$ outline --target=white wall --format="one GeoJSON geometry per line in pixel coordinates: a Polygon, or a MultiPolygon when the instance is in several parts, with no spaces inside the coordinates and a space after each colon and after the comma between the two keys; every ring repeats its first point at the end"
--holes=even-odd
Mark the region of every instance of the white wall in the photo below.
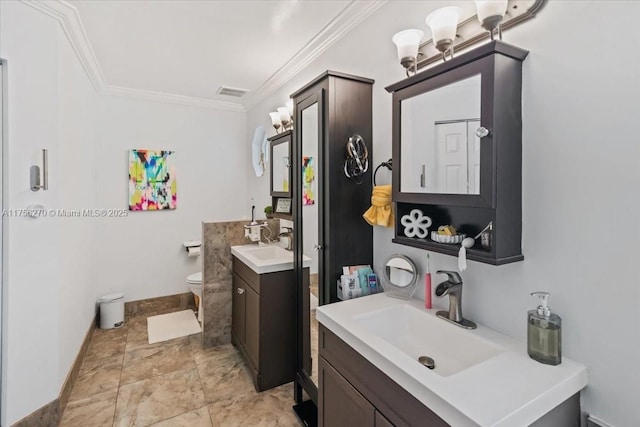
{"type": "MultiPolygon", "coordinates": [[[[20,209],[36,203],[49,208],[74,208],[87,200],[92,181],[92,104],[95,95],[81,67],[72,61],[74,55],[56,21],[19,2],[2,2],[0,56],[8,60],[8,119],[4,154],[12,159],[5,166],[5,204],[7,208],[20,209]],[[41,163],[41,148],[49,148],[49,190],[35,193],[29,189],[29,166],[41,163]]],[[[6,300],[2,398],[2,425],[9,425],[57,397],[72,362],[89,327],[94,314],[94,293],[91,281],[92,257],[87,249],[92,241],[86,220],[47,217],[36,220],[24,218],[6,218],[8,233],[4,236],[6,246],[4,296],[6,300]]]]}
{"type": "Polygon", "coordinates": [[[124,98],[101,96],[98,103],[97,152],[96,162],[100,165],[97,181],[99,192],[97,207],[118,209],[128,207],[128,150],[134,148],[174,150],[177,185],[177,209],[157,212],[130,212],[126,218],[109,218],[99,221],[97,230],[98,246],[97,293],[124,292],[127,301],[188,292],[186,276],[201,269],[201,258],[188,258],[182,245],[185,240],[200,240],[202,221],[234,220],[251,215],[246,194],[246,171],[250,168],[249,147],[245,113],[203,109],[124,98]]]}
{"type": "MultiPolygon", "coordinates": [[[[58,116],[58,138],[57,161],[52,163],[52,171],[57,175],[57,182],[52,182],[51,189],[58,194],[57,208],[64,209],[92,208],[99,193],[96,189],[94,177],[96,173],[95,162],[96,141],[95,134],[95,113],[96,93],[63,33],[58,29],[58,85],[59,89],[58,116]]],[[[58,264],[60,270],[58,295],[59,323],[58,343],[59,347],[58,382],[61,386],[76,357],[95,314],[95,269],[96,265],[95,246],[95,233],[96,221],[92,218],[69,217],[59,219],[52,226],[58,226],[59,238],[57,253],[49,254],[58,264]]]]}
{"type": "MultiPolygon", "coordinates": [[[[563,318],[563,355],[588,365],[591,381],[582,394],[582,408],[615,426],[635,426],[640,418],[640,406],[636,405],[640,375],[634,365],[640,360],[640,337],[635,313],[640,299],[640,276],[633,264],[640,254],[636,240],[640,235],[637,214],[640,204],[638,193],[640,146],[637,142],[640,124],[635,116],[640,109],[640,85],[636,77],[640,64],[640,33],[634,29],[640,3],[600,1],[578,2],[550,1],[534,20],[503,34],[506,41],[531,51],[524,64],[523,89],[523,242],[524,262],[498,267],[471,262],[465,275],[465,316],[522,340],[526,338],[526,311],[536,305],[528,292],[545,289],[552,293],[551,307],[563,318]],[[615,9],[616,19],[601,19],[615,9]]],[[[288,95],[328,68],[375,78],[373,109],[374,166],[388,159],[391,153],[391,97],[383,87],[405,77],[390,39],[395,32],[407,28],[424,28],[424,16],[446,2],[393,1],[389,3],[327,51],[272,96],[248,112],[248,128],[269,124],[267,113],[285,102],[288,95]]],[[[374,234],[375,265],[379,265],[393,252],[411,256],[423,270],[426,263],[425,251],[392,244],[393,231],[376,227],[374,234]]],[[[253,197],[268,201],[268,180],[249,179],[248,186],[253,197]]],[[[456,269],[456,259],[433,253],[432,269],[456,269]]],[[[448,301],[435,299],[434,303],[443,308],[448,301]]],[[[383,183],[388,174],[380,174],[379,182],[383,183]]]]}

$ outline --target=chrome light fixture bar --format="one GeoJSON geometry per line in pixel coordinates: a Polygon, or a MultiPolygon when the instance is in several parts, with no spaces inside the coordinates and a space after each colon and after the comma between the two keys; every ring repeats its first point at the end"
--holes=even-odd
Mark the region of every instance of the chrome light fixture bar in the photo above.
{"type": "MultiPolygon", "coordinates": [[[[508,0],[506,12],[501,21],[496,22],[495,18],[487,20],[490,16],[481,23],[477,14],[459,23],[456,33],[456,37],[451,46],[451,48],[457,51],[467,48],[487,39],[492,37],[494,29],[498,26],[499,32],[501,32],[534,18],[547,2],[547,0],[508,0]],[[496,27],[492,27],[492,22],[496,27]]],[[[420,45],[418,55],[419,60],[416,65],[416,69],[421,69],[442,59],[443,55],[431,38],[420,45]]]]}

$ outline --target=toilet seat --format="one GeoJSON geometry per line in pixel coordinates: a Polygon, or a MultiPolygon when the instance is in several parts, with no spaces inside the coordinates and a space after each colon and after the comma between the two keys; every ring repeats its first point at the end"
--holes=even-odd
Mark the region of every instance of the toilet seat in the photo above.
{"type": "Polygon", "coordinates": [[[187,276],[187,283],[190,284],[202,284],[202,272],[198,272],[187,276]]]}

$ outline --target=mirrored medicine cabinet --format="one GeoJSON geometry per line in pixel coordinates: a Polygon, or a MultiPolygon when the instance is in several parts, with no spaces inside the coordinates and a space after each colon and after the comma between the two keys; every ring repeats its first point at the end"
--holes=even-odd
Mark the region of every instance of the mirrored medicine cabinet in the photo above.
{"type": "Polygon", "coordinates": [[[274,217],[286,219],[292,219],[292,200],[291,196],[292,168],[291,169],[292,138],[293,132],[289,130],[276,135],[268,139],[270,143],[270,193],[272,198],[273,212],[274,217]]]}
{"type": "Polygon", "coordinates": [[[521,241],[522,126],[521,109],[522,63],[529,52],[499,41],[493,41],[387,87],[393,98],[393,158],[399,160],[393,171],[393,198],[396,209],[396,222],[394,242],[456,256],[460,245],[435,242],[429,234],[426,238],[407,237],[400,219],[414,209],[419,209],[432,219],[432,231],[443,225],[452,225],[469,237],[474,237],[491,223],[491,241],[482,246],[479,238],[466,255],[472,260],[498,265],[522,260],[521,241]]]}

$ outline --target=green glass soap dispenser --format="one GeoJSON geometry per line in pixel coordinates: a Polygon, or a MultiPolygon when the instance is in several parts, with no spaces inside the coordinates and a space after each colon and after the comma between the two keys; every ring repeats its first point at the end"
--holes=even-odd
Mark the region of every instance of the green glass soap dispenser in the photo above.
{"type": "Polygon", "coordinates": [[[534,292],[530,295],[539,297],[539,304],[537,309],[528,311],[528,353],[531,358],[542,363],[552,365],[557,365],[561,363],[561,318],[552,312],[548,306],[548,301],[550,294],[547,292],[534,292]]]}

